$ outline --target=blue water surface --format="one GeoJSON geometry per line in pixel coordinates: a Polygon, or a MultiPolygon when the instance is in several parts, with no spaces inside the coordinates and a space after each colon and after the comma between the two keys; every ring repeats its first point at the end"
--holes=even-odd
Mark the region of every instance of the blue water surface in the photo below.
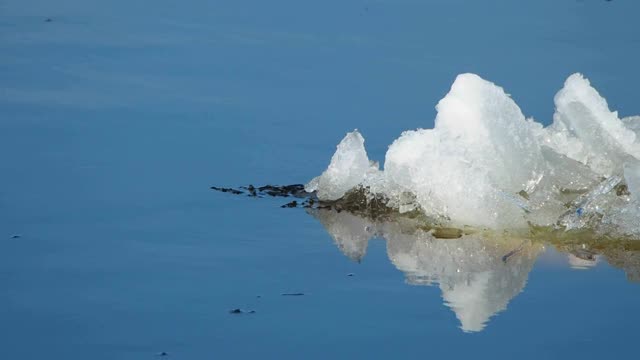
{"type": "Polygon", "coordinates": [[[622,117],[639,113],[640,1],[633,0],[441,1],[420,0],[288,1],[173,1],[1,0],[0,9],[0,357],[4,359],[155,359],[164,351],[170,359],[505,358],[635,358],[640,284],[628,281],[625,271],[602,260],[588,270],[572,270],[565,254],[549,247],[538,257],[523,289],[479,331],[464,331],[454,311],[445,306],[440,287],[412,285],[389,258],[385,240],[371,239],[360,263],[344,256],[320,222],[300,209],[280,209],[284,199],[255,199],[210,191],[209,186],[303,183],[322,172],[342,135],[356,128],[363,132],[370,157],[382,161],[388,145],[405,130],[433,126],[436,105],[459,73],[473,72],[506,88],[527,115],[549,125],[553,112],[553,97],[569,74],[582,71],[622,117]],[[229,314],[234,309],[255,310],[254,314],[229,314]]]}

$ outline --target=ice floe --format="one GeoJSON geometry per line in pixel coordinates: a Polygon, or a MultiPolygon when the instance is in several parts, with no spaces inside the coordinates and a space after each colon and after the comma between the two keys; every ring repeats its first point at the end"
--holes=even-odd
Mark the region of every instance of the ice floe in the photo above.
{"type": "Polygon", "coordinates": [[[398,212],[418,211],[442,226],[500,229],[518,229],[541,226],[571,230],[587,229],[610,235],[640,237],[639,215],[640,197],[640,143],[636,134],[640,129],[640,115],[620,119],[617,112],[610,110],[606,101],[581,74],[572,74],[554,98],[556,111],[551,125],[547,127],[525,116],[520,108],[502,88],[474,74],[461,74],[455,80],[449,92],[438,104],[434,128],[405,131],[389,146],[382,169],[367,156],[362,135],[356,130],[347,134],[338,147],[327,170],[307,184],[305,190],[316,193],[319,201],[336,201],[355,191],[365,192],[369,200],[384,201],[387,207],[398,212]]]}

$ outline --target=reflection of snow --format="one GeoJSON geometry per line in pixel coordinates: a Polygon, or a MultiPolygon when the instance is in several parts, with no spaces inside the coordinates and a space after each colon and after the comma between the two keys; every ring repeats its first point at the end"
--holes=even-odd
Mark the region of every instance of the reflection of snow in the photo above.
{"type": "Polygon", "coordinates": [[[403,225],[402,221],[376,223],[346,212],[326,211],[316,211],[311,213],[319,219],[344,253],[351,258],[359,258],[365,255],[367,240],[376,235],[386,239],[389,259],[398,269],[404,272],[408,283],[415,285],[429,285],[438,284],[443,294],[444,303],[454,311],[464,331],[481,331],[489,319],[498,312],[505,310],[510,300],[523,290],[530,271],[541,248],[526,241],[503,238],[487,238],[480,235],[466,235],[459,239],[437,239],[429,232],[403,225]]]}

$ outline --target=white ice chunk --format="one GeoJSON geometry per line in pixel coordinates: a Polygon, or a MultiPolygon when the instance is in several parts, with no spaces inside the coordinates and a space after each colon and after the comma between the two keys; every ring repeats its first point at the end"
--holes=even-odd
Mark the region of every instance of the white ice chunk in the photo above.
{"type": "Polygon", "coordinates": [[[640,116],[631,116],[623,118],[621,120],[626,128],[632,130],[638,137],[640,134],[640,116]]]}
{"type": "Polygon", "coordinates": [[[630,193],[631,197],[634,201],[640,202],[640,162],[636,161],[625,163],[624,170],[624,177],[630,193]]]}
{"type": "Polygon", "coordinates": [[[388,148],[383,171],[367,157],[362,136],[356,131],[348,134],[339,145],[326,171],[306,185],[306,191],[316,191],[320,200],[336,200],[355,187],[362,186],[369,201],[383,199],[385,205],[403,213],[418,210],[438,224],[455,227],[468,226],[479,228],[508,229],[528,228],[530,224],[541,226],[564,225],[567,229],[584,228],[612,233],[640,235],[640,183],[640,115],[619,119],[617,112],[610,111],[607,103],[581,74],[571,75],[555,97],[556,110],[553,125],[547,128],[525,117],[518,106],[502,88],[473,74],[462,74],[457,77],[449,92],[438,104],[434,128],[406,131],[388,148]],[[631,196],[624,191],[624,185],[628,186],[631,196]]]}
{"type": "Polygon", "coordinates": [[[514,101],[499,87],[472,74],[459,75],[447,96],[437,104],[438,113],[434,130],[407,131],[391,145],[386,155],[385,170],[388,180],[416,194],[418,201],[426,212],[444,214],[457,224],[487,227],[516,227],[525,225],[522,205],[513,201],[512,195],[526,188],[531,180],[537,177],[541,167],[540,149],[531,122],[527,121],[514,101]]]}
{"type": "Polygon", "coordinates": [[[335,200],[339,199],[348,191],[363,182],[367,172],[372,170],[364,145],[364,139],[358,131],[354,130],[353,132],[348,133],[338,145],[336,150],[327,169],[318,177],[313,179],[304,187],[307,192],[317,191],[317,195],[320,200],[335,200]]]}
{"type": "Polygon", "coordinates": [[[622,177],[617,175],[613,175],[602,182],[588,192],[575,199],[571,204],[570,210],[559,220],[560,225],[563,225],[567,230],[578,229],[594,225],[594,218],[597,219],[603,216],[608,212],[613,210],[609,204],[616,199],[611,193],[614,188],[622,181],[622,177]]]}
{"type": "Polygon", "coordinates": [[[634,238],[640,238],[640,226],[637,225],[640,218],[640,162],[636,161],[630,161],[624,164],[624,178],[629,194],[627,201],[623,201],[608,209],[607,215],[603,220],[603,227],[600,232],[611,235],[624,236],[630,236],[634,238]]]}
{"type": "Polygon", "coordinates": [[[552,226],[556,224],[560,216],[567,212],[566,203],[599,183],[600,178],[585,165],[558,153],[543,145],[540,150],[546,166],[539,181],[535,185],[531,191],[527,191],[529,211],[526,215],[527,220],[533,224],[541,226],[552,226]]]}
{"type": "Polygon", "coordinates": [[[558,152],[587,165],[596,172],[605,176],[621,171],[623,163],[629,157],[640,158],[640,145],[636,140],[636,133],[618,118],[617,112],[611,112],[606,101],[590,84],[581,74],[573,74],[566,81],[564,87],[555,95],[556,112],[554,116],[554,122],[551,127],[547,129],[545,140],[548,145],[558,152]]]}

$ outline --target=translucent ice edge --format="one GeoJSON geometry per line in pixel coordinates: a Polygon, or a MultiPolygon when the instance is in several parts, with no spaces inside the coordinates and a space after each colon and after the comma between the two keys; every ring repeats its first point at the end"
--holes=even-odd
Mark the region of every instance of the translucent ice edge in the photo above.
{"type": "Polygon", "coordinates": [[[383,170],[367,156],[362,135],[356,130],[347,134],[339,144],[327,169],[305,186],[306,191],[315,192],[320,201],[337,201],[354,192],[364,193],[367,201],[384,202],[384,206],[400,213],[417,211],[443,226],[500,229],[519,229],[533,227],[552,227],[570,230],[587,229],[606,235],[640,237],[640,151],[640,142],[637,138],[640,127],[640,115],[621,119],[616,112],[610,111],[606,101],[580,73],[571,75],[554,99],[556,109],[552,124],[546,127],[530,118],[526,118],[518,106],[502,88],[473,74],[461,74],[455,80],[449,92],[438,104],[434,128],[406,131],[390,145],[385,157],[383,170]]]}

